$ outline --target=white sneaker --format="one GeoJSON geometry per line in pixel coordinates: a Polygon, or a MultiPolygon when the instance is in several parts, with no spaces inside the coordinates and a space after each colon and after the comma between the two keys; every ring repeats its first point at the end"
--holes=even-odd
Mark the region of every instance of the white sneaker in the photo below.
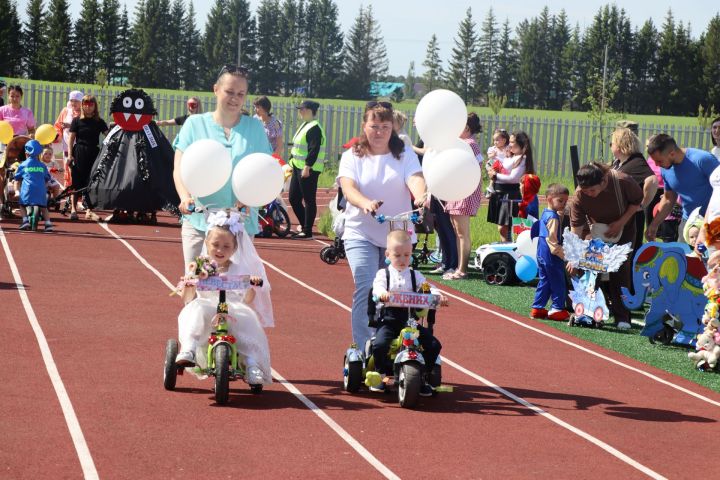
{"type": "Polygon", "coordinates": [[[245,377],[246,381],[249,385],[261,385],[264,383],[263,378],[263,374],[261,370],[258,366],[254,365],[249,365],[247,369],[245,377]]]}
{"type": "Polygon", "coordinates": [[[628,322],[618,322],[617,325],[617,329],[620,330],[630,330],[631,328],[631,324],[628,322]]]}
{"type": "Polygon", "coordinates": [[[179,366],[194,366],[195,364],[194,357],[194,353],[190,351],[180,351],[176,357],[175,363],[179,366]]]}
{"type": "Polygon", "coordinates": [[[440,265],[435,268],[429,271],[428,273],[433,274],[441,274],[445,273],[445,270],[443,266],[441,265],[440,265]]]}

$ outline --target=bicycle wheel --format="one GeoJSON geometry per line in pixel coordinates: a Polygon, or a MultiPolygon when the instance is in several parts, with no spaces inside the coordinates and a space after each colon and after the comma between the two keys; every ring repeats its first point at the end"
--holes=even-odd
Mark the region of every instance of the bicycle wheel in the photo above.
{"type": "Polygon", "coordinates": [[[166,344],[166,348],[164,368],[164,388],[167,390],[174,390],[176,385],[177,375],[177,370],[178,368],[175,363],[175,360],[178,353],[178,342],[174,339],[169,339],[166,344]]]}
{"type": "Polygon", "coordinates": [[[216,346],[213,351],[215,366],[215,398],[217,403],[223,405],[227,403],[229,395],[229,380],[230,348],[228,344],[222,343],[216,346]]]}
{"type": "Polygon", "coordinates": [[[281,238],[286,237],[290,233],[291,229],[291,224],[289,216],[286,210],[282,206],[278,204],[272,213],[273,225],[273,230],[276,235],[281,238]]]}

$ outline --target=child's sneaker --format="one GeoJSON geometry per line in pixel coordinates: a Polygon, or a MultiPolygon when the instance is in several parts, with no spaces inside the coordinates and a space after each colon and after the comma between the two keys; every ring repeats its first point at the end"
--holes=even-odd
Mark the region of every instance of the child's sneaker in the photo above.
{"type": "Polygon", "coordinates": [[[190,367],[195,365],[194,357],[194,353],[190,351],[182,351],[178,353],[175,361],[176,365],[184,367],[190,367]]]}
{"type": "Polygon", "coordinates": [[[27,218],[25,217],[24,217],[20,226],[20,230],[29,230],[31,226],[27,218]]]}
{"type": "MultiPolygon", "coordinates": [[[[374,371],[371,371],[366,374],[365,381],[366,386],[370,387],[371,391],[375,387],[379,386],[383,383],[382,379],[382,375],[378,372],[374,371]]],[[[372,391],[377,391],[376,389],[372,391]]]]}
{"type": "Polygon", "coordinates": [[[386,384],[382,382],[378,385],[369,387],[369,390],[373,392],[375,392],[384,393],[386,390],[386,384]]]}
{"type": "Polygon", "coordinates": [[[433,387],[428,383],[424,381],[419,391],[419,395],[423,397],[430,397],[433,395],[434,391],[433,387]]]}
{"type": "Polygon", "coordinates": [[[47,232],[51,232],[54,230],[54,226],[51,221],[46,221],[44,225],[44,231],[47,232]]]}
{"type": "Polygon", "coordinates": [[[532,308],[530,316],[532,317],[530,318],[540,319],[544,319],[548,317],[548,313],[546,309],[542,308],[532,308]]]}
{"type": "Polygon", "coordinates": [[[263,375],[262,371],[258,366],[254,365],[247,366],[246,378],[246,382],[250,385],[263,385],[263,375]]]}

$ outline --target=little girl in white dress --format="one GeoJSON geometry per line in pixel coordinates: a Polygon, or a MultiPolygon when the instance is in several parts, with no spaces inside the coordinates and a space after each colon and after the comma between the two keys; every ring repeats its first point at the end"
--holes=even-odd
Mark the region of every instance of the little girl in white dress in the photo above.
{"type": "MultiPolygon", "coordinates": [[[[248,384],[270,384],[272,380],[269,347],[263,327],[273,327],[274,321],[270,296],[270,287],[264,267],[244,227],[240,213],[221,211],[208,216],[208,228],[203,253],[217,264],[217,273],[232,275],[250,275],[252,283],[259,283],[262,278],[262,286],[254,286],[246,291],[226,291],[226,300],[229,312],[228,331],[235,337],[240,362],[246,366],[246,380],[248,384]]],[[[213,320],[217,312],[219,291],[195,291],[195,286],[185,284],[183,291],[184,299],[196,292],[196,297],[187,303],[178,316],[178,328],[181,350],[176,359],[177,365],[207,367],[206,351],[213,320]]],[[[190,275],[196,274],[197,263],[189,265],[190,275]]]]}

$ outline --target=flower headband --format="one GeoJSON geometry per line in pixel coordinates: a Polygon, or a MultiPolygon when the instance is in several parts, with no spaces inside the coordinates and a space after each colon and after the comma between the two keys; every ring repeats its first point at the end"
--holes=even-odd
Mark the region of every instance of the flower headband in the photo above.
{"type": "Polygon", "coordinates": [[[234,235],[244,231],[244,225],[240,213],[234,212],[218,211],[209,215],[207,222],[209,228],[216,227],[222,227],[226,228],[234,235]]]}

